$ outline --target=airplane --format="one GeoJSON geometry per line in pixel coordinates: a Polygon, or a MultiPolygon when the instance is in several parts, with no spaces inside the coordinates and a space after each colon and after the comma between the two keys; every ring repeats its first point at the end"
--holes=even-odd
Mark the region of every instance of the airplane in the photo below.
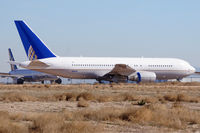
{"type": "Polygon", "coordinates": [[[31,61],[18,62],[12,61],[8,63],[15,64],[21,67],[32,70],[51,74],[67,78],[74,79],[96,79],[100,84],[103,81],[115,82],[119,83],[120,82],[124,82],[133,81],[138,83],[143,82],[154,82],[157,80],[165,80],[174,79],[181,80],[182,78],[195,73],[195,68],[185,61],[181,59],[173,58],[128,58],[122,57],[124,58],[110,57],[60,57],[55,54],[46,46],[44,42],[40,40],[38,36],[34,33],[24,21],[20,20],[15,20],[15,24],[17,28],[20,37],[23,45],[28,56],[31,61]]]}
{"type": "MultiPolygon", "coordinates": [[[[55,76],[50,74],[42,73],[37,71],[33,71],[28,69],[18,69],[16,65],[12,64],[10,65],[11,67],[11,71],[8,73],[0,73],[0,76],[6,78],[4,77],[8,77],[12,78],[14,83],[18,84],[22,84],[25,82],[23,81],[28,82],[40,82],[44,83],[45,80],[50,80],[51,82],[55,81],[55,83],[61,84],[62,81],[61,80],[58,76],[55,76]]],[[[9,60],[11,61],[15,61],[14,57],[10,48],[8,49],[9,55],[9,60]]]]}

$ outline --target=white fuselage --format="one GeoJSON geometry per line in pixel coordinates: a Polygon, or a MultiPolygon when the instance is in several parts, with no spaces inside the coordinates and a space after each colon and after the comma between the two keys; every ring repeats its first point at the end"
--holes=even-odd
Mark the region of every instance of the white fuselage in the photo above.
{"type": "MultiPolygon", "coordinates": [[[[39,61],[43,62],[49,66],[42,69],[31,69],[38,71],[60,76],[67,78],[82,79],[96,79],[103,76],[108,73],[114,68],[116,64],[125,64],[137,71],[146,71],[153,72],[156,74],[156,78],[159,80],[164,79],[181,79],[186,76],[193,74],[195,71],[194,67],[192,67],[189,63],[185,61],[180,59],[170,58],[125,58],[99,57],[51,57],[53,58],[40,59],[39,61]]],[[[26,66],[26,64],[31,63],[28,61],[23,65],[26,66]]]]}

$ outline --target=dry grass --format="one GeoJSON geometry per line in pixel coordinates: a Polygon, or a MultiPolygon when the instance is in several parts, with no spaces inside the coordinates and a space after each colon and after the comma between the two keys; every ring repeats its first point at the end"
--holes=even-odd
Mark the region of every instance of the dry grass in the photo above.
{"type": "Polygon", "coordinates": [[[83,100],[82,100],[78,102],[77,107],[89,107],[89,103],[87,101],[83,100]]]}
{"type": "Polygon", "coordinates": [[[76,101],[76,99],[78,95],[77,93],[73,92],[74,93],[70,93],[56,94],[55,95],[48,97],[43,97],[44,100],[49,99],[47,98],[57,101],[64,101],[62,100],[71,101],[76,101]]]}
{"type": "Polygon", "coordinates": [[[186,94],[182,94],[184,93],[180,94],[168,94],[164,96],[164,99],[168,101],[173,101],[173,102],[177,101],[182,102],[197,102],[195,103],[199,102],[199,98],[197,97],[192,97],[186,94]]]}
{"type": "Polygon", "coordinates": [[[108,108],[104,108],[97,110],[94,111],[86,110],[78,112],[77,112],[76,116],[78,113],[78,116],[82,116],[81,118],[84,120],[102,121],[114,121],[119,120],[119,118],[120,114],[124,111],[122,109],[109,107],[108,108]]]}
{"type": "Polygon", "coordinates": [[[97,110],[85,109],[78,111],[69,111],[65,110],[59,113],[41,113],[43,114],[36,113],[32,113],[32,115],[25,115],[21,114],[11,115],[6,112],[0,112],[0,132],[8,132],[6,133],[15,132],[33,132],[52,133],[56,132],[77,133],[87,133],[100,132],[102,131],[99,126],[94,126],[90,121],[97,122],[108,121],[124,125],[124,124],[128,123],[141,124],[139,125],[159,126],[171,128],[176,129],[185,129],[189,125],[200,124],[200,112],[189,109],[177,103],[172,106],[173,107],[168,107],[163,104],[153,104],[149,105],[139,108],[132,107],[126,108],[119,108],[109,107],[101,108],[97,110]]]}
{"type": "Polygon", "coordinates": [[[160,94],[156,95],[146,95],[144,90],[144,94],[136,94],[132,92],[126,93],[128,92],[122,93],[111,93],[109,92],[105,94],[99,94],[97,90],[97,92],[89,92],[87,91],[83,92],[79,92],[75,91],[66,93],[58,93],[51,95],[48,94],[48,93],[41,96],[30,94],[32,93],[27,93],[15,91],[16,92],[7,92],[0,94],[0,101],[11,102],[16,102],[35,101],[44,101],[42,102],[49,101],[79,101],[83,100],[88,101],[109,102],[117,102],[128,101],[128,102],[135,101],[139,101],[143,100],[148,103],[156,103],[160,102],[161,103],[165,103],[165,101],[169,101],[174,102],[178,101],[181,102],[193,102],[197,103],[200,102],[200,97],[196,96],[191,96],[185,93],[177,93],[179,94],[173,93],[169,93],[164,95],[160,94]]]}
{"type": "Polygon", "coordinates": [[[78,100],[82,99],[89,101],[88,100],[92,101],[90,100],[95,100],[95,96],[90,92],[82,92],[84,93],[80,93],[77,97],[77,101],[80,101],[78,100]]]}
{"type": "Polygon", "coordinates": [[[34,121],[33,119],[33,124],[31,128],[31,129],[33,132],[50,133],[56,133],[60,132],[69,133],[93,133],[99,131],[98,129],[97,131],[97,127],[93,126],[91,123],[87,122],[76,121],[70,122],[65,121],[64,117],[62,117],[62,114],[44,114],[46,115],[38,116],[34,121]]]}
{"type": "Polygon", "coordinates": [[[121,93],[119,94],[111,94],[99,95],[95,95],[96,100],[100,102],[109,102],[116,101],[114,102],[127,101],[136,101],[141,99],[141,96],[139,96],[133,93],[121,93]]]}
{"type": "Polygon", "coordinates": [[[13,102],[18,102],[31,101],[35,101],[38,99],[35,97],[31,96],[24,93],[14,92],[8,92],[4,93],[0,98],[0,101],[13,102]]]}
{"type": "Polygon", "coordinates": [[[168,94],[164,96],[164,99],[168,101],[176,101],[177,99],[177,95],[175,94],[168,94]]]}
{"type": "Polygon", "coordinates": [[[97,100],[97,101],[102,102],[110,102],[114,100],[114,97],[111,95],[105,95],[103,96],[99,96],[97,100]]]}
{"type": "Polygon", "coordinates": [[[99,132],[101,131],[98,126],[105,122],[107,126],[113,127],[108,123],[112,123],[116,126],[125,126],[125,128],[129,125],[134,126],[139,124],[139,127],[151,126],[159,128],[165,127],[166,128],[172,128],[173,130],[180,129],[184,130],[194,126],[200,127],[200,114],[199,110],[200,94],[200,83],[179,83],[171,82],[173,83],[145,84],[135,85],[129,84],[93,85],[84,84],[78,85],[24,85],[14,86],[10,85],[6,86],[2,85],[0,89],[0,103],[1,107],[6,107],[10,113],[0,112],[0,132],[33,132],[31,133],[40,132],[81,132],[85,133],[88,132],[99,132]],[[35,106],[39,105],[41,107],[35,108],[32,107],[30,110],[23,109],[23,102],[26,107],[30,104],[35,106]],[[143,100],[146,104],[142,106],[138,106],[137,103],[143,100]],[[14,111],[20,111],[24,113],[17,113],[14,111]],[[15,104],[11,102],[20,102],[15,104]],[[28,101],[35,101],[33,102],[26,102],[28,101]]]}
{"type": "Polygon", "coordinates": [[[8,112],[2,112],[1,110],[0,115],[0,133],[15,133],[13,132],[18,133],[27,133],[28,131],[28,127],[25,126],[25,125],[18,123],[14,121],[12,121],[10,120],[8,112]]]}
{"type": "Polygon", "coordinates": [[[117,97],[119,98],[119,101],[135,101],[140,100],[140,97],[133,93],[121,93],[123,94],[119,94],[117,97]]]}
{"type": "Polygon", "coordinates": [[[137,110],[133,109],[129,110],[124,114],[122,116],[127,119],[124,119],[135,123],[147,124],[159,126],[163,126],[173,128],[179,128],[177,129],[185,128],[188,123],[193,124],[200,124],[200,112],[194,111],[192,111],[184,107],[173,107],[169,109],[164,105],[160,104],[156,104],[148,106],[147,106],[137,110]]]}
{"type": "Polygon", "coordinates": [[[174,106],[171,108],[167,108],[165,105],[161,104],[155,104],[147,106],[140,108],[128,108],[124,109],[116,108],[104,108],[94,111],[83,111],[77,112],[80,114],[75,116],[79,116],[82,120],[103,121],[110,121],[114,122],[121,121],[135,123],[143,125],[160,126],[178,129],[184,129],[189,124],[200,124],[200,112],[196,111],[192,111],[184,107],[180,106],[174,106]]]}
{"type": "Polygon", "coordinates": [[[10,114],[6,112],[0,112],[0,133],[29,133],[27,132],[36,133],[62,133],[60,132],[67,133],[91,133],[103,131],[99,128],[100,127],[94,126],[91,122],[81,121],[72,120],[74,121],[68,121],[70,117],[67,115],[70,115],[65,112],[61,113],[53,113],[37,114],[33,114],[30,116],[25,116],[21,114],[12,115],[8,115],[10,114]]]}
{"type": "Polygon", "coordinates": [[[147,97],[143,100],[148,103],[159,103],[157,102],[161,100],[157,97],[147,96],[149,97],[147,97]]]}

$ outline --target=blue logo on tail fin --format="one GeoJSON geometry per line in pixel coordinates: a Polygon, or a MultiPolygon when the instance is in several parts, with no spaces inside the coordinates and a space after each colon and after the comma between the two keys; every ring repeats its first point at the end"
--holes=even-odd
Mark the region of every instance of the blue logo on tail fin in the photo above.
{"type": "Polygon", "coordinates": [[[34,50],[33,49],[31,45],[30,46],[28,52],[28,56],[29,60],[32,60],[30,61],[35,60],[37,59],[37,55],[36,55],[34,50]]]}
{"type": "MultiPolygon", "coordinates": [[[[11,61],[15,61],[14,57],[10,48],[8,49],[9,57],[10,62],[11,61]]],[[[11,71],[13,71],[17,69],[18,69],[16,65],[12,64],[10,64],[11,68],[11,71]]]]}
{"type": "Polygon", "coordinates": [[[27,55],[30,61],[31,60],[47,58],[55,57],[57,56],[46,47],[46,46],[38,37],[23,21],[20,20],[16,20],[18,21],[15,21],[16,26],[22,42],[27,55]]]}

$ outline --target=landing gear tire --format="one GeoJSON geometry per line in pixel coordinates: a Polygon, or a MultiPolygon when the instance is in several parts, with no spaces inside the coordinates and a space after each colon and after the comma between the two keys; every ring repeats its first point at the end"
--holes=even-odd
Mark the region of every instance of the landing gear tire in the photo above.
{"type": "Polygon", "coordinates": [[[42,84],[44,84],[44,81],[41,81],[42,84]]]}
{"type": "Polygon", "coordinates": [[[62,81],[59,77],[56,81],[55,79],[55,83],[60,84],[62,83],[62,81]]]}
{"type": "Polygon", "coordinates": [[[18,79],[17,80],[17,84],[23,84],[24,83],[24,79],[20,78],[18,79]]]}

